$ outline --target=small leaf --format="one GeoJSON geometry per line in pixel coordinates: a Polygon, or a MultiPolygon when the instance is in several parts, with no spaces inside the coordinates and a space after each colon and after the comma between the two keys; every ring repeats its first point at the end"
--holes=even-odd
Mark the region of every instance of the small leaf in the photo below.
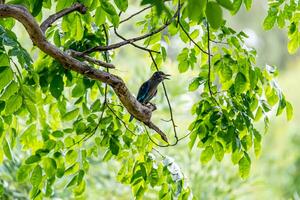
{"type": "Polygon", "coordinates": [[[266,30],[270,30],[275,25],[277,13],[279,11],[276,8],[272,7],[271,7],[268,12],[268,14],[263,23],[263,28],[266,30]]]}
{"type": "Polygon", "coordinates": [[[0,92],[13,78],[13,74],[12,70],[8,67],[0,67],[0,92]]]}
{"type": "Polygon", "coordinates": [[[34,169],[31,175],[30,182],[33,186],[34,187],[38,187],[42,180],[42,169],[40,165],[37,165],[34,169]]]}
{"type": "Polygon", "coordinates": [[[114,1],[116,5],[119,9],[121,11],[125,12],[127,10],[128,6],[128,0],[114,0],[114,1]]]}
{"type": "Polygon", "coordinates": [[[17,83],[14,81],[12,81],[6,88],[0,97],[0,101],[1,100],[7,101],[6,100],[17,92],[19,88],[17,83]]]}
{"type": "Polygon", "coordinates": [[[222,14],[223,16],[222,10],[218,3],[211,1],[209,1],[206,8],[206,13],[207,19],[212,28],[217,29],[222,25],[223,21],[223,19],[222,14]]]}
{"type": "Polygon", "coordinates": [[[22,105],[22,97],[20,95],[16,94],[12,96],[8,99],[8,100],[6,104],[5,111],[6,114],[8,115],[12,114],[18,110],[22,105]]]}
{"type": "Polygon", "coordinates": [[[245,179],[249,177],[251,165],[251,162],[249,156],[246,154],[240,159],[239,164],[239,173],[241,177],[241,178],[245,179]]]}
{"type": "Polygon", "coordinates": [[[10,160],[12,160],[12,157],[11,150],[6,138],[4,138],[3,141],[2,146],[3,144],[3,150],[6,157],[10,160]]]}
{"type": "Polygon", "coordinates": [[[233,8],[234,8],[232,3],[231,0],[217,0],[218,3],[225,8],[229,10],[233,10],[233,8]]]}
{"type": "Polygon", "coordinates": [[[189,19],[190,19],[197,22],[204,16],[204,12],[206,8],[207,0],[189,0],[188,3],[187,7],[188,9],[188,15],[189,19]]]}
{"type": "Polygon", "coordinates": [[[217,161],[221,161],[222,160],[224,156],[224,152],[223,145],[219,142],[215,142],[214,147],[214,154],[217,161]]]}
{"type": "Polygon", "coordinates": [[[244,0],[244,3],[247,10],[250,10],[251,9],[252,1],[253,0],[244,0]]]}
{"type": "Polygon", "coordinates": [[[54,96],[57,100],[60,97],[64,88],[64,84],[63,79],[60,75],[55,75],[50,84],[50,91],[53,97],[54,96]]]}
{"type": "Polygon", "coordinates": [[[69,150],[66,155],[66,162],[71,165],[75,163],[77,161],[78,153],[74,150],[69,150]]]}
{"type": "Polygon", "coordinates": [[[18,170],[16,176],[18,182],[23,182],[29,177],[29,173],[31,169],[32,168],[28,165],[22,165],[18,170]]]}
{"type": "Polygon", "coordinates": [[[61,131],[54,131],[52,134],[54,137],[59,138],[63,137],[64,135],[65,134],[61,131]]]}
{"type": "Polygon", "coordinates": [[[192,83],[190,83],[189,87],[189,91],[193,91],[197,90],[200,84],[199,79],[197,79],[197,78],[193,80],[192,83]]]}
{"type": "Polygon", "coordinates": [[[290,102],[286,101],[286,112],[287,120],[290,121],[293,117],[293,108],[290,102]]]}
{"type": "Polygon", "coordinates": [[[111,151],[112,154],[114,155],[118,155],[119,151],[119,147],[120,148],[117,142],[117,139],[113,138],[111,138],[109,142],[109,147],[111,151]]]}
{"type": "Polygon", "coordinates": [[[205,164],[209,162],[212,158],[214,154],[214,150],[213,149],[211,146],[207,146],[202,152],[200,158],[201,163],[205,164]]]}
{"type": "Polygon", "coordinates": [[[38,155],[33,155],[28,158],[25,160],[25,164],[31,164],[37,162],[39,162],[41,160],[41,156],[37,154],[38,155]]]}
{"type": "Polygon", "coordinates": [[[241,93],[245,91],[247,84],[247,80],[245,76],[245,75],[240,72],[239,72],[236,77],[235,80],[235,85],[234,85],[236,93],[241,93]]]}
{"type": "Polygon", "coordinates": [[[62,118],[63,121],[70,121],[77,117],[79,113],[80,109],[79,108],[75,108],[75,109],[64,114],[62,118]]]}

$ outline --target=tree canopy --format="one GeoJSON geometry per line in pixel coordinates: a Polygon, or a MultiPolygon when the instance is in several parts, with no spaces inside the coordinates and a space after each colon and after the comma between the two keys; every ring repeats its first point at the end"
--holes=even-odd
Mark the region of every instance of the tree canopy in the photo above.
{"type": "MultiPolygon", "coordinates": [[[[201,152],[199,165],[207,163],[214,157],[221,162],[225,154],[229,154],[233,165],[238,165],[240,178],[246,179],[250,175],[251,161],[250,151],[254,151],[256,156],[260,156],[263,134],[268,130],[270,115],[281,115],[284,111],[289,121],[293,115],[293,109],[276,81],[278,69],[272,65],[258,66],[256,62],[257,54],[255,49],[246,46],[245,41],[248,37],[243,31],[235,30],[227,25],[227,21],[232,17],[244,6],[247,10],[251,9],[252,0],[145,0],[139,1],[117,0],[7,0],[0,3],[0,140],[2,144],[0,151],[0,162],[15,162],[18,168],[14,179],[20,183],[29,182],[28,195],[33,199],[58,196],[60,191],[55,187],[65,180],[69,180],[62,186],[73,192],[73,196],[80,197],[84,192],[91,158],[100,158],[104,161],[115,160],[122,164],[115,177],[122,184],[130,185],[134,198],[141,199],[150,187],[156,188],[158,199],[184,199],[195,198],[180,168],[173,159],[160,153],[159,149],[174,146],[184,140],[189,140],[187,148],[196,148],[201,152]],[[155,113],[155,107],[151,105],[143,105],[138,102],[124,80],[115,74],[114,70],[123,67],[114,65],[114,59],[119,49],[131,45],[148,55],[152,62],[151,69],[164,71],[170,53],[167,48],[172,45],[172,38],[178,38],[184,46],[177,55],[178,71],[183,74],[190,70],[200,70],[199,74],[190,80],[189,91],[200,93],[190,109],[194,117],[185,133],[178,133],[173,109],[172,98],[168,93],[168,84],[163,82],[164,99],[168,105],[170,117],[167,121],[173,128],[167,131],[150,119],[155,113]],[[32,40],[33,51],[29,52],[18,42],[18,34],[12,30],[21,23],[32,40]],[[129,23],[138,15],[142,15],[143,19],[133,26],[141,33],[128,38],[122,35],[118,29],[125,23],[129,23]],[[265,131],[259,131],[256,126],[256,121],[264,121],[265,131]],[[128,8],[133,5],[138,6],[136,12],[127,14],[128,8]],[[131,123],[128,121],[131,114],[137,119],[131,123]],[[116,37],[120,40],[112,44],[111,37],[116,37]],[[105,155],[99,155],[99,149],[105,150],[105,155]]],[[[267,31],[277,25],[288,30],[289,43],[287,49],[291,53],[295,53],[300,46],[299,13],[300,3],[294,0],[269,1],[269,9],[262,24],[267,31]]],[[[13,194],[1,184],[0,194],[8,197],[13,194]]]]}

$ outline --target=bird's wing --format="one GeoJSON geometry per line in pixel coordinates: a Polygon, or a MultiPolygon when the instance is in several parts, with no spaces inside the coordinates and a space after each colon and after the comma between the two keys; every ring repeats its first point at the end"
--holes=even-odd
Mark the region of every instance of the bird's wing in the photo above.
{"type": "Polygon", "coordinates": [[[157,88],[154,88],[154,90],[152,89],[151,91],[151,88],[150,88],[147,96],[145,100],[145,102],[147,102],[151,101],[152,98],[156,96],[157,92],[157,88]]]}
{"type": "Polygon", "coordinates": [[[139,102],[144,103],[145,103],[145,101],[149,92],[150,88],[150,85],[148,81],[144,83],[143,83],[138,92],[137,99],[139,102]]]}

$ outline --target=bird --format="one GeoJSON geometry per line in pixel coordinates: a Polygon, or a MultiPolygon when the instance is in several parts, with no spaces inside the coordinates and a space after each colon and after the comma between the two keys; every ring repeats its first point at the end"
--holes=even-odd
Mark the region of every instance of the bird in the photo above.
{"type": "MultiPolygon", "coordinates": [[[[139,89],[137,97],[137,101],[144,105],[145,105],[150,102],[152,98],[156,96],[157,92],[157,88],[158,86],[163,80],[168,79],[170,75],[165,73],[161,71],[156,71],[151,77],[150,79],[143,83],[139,89]]],[[[134,119],[133,115],[131,115],[129,121],[130,122],[134,119]]]]}

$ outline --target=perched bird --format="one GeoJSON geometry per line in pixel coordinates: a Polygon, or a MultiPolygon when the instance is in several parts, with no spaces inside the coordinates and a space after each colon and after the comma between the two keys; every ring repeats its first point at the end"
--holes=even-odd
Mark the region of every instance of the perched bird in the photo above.
{"type": "MultiPolygon", "coordinates": [[[[137,99],[141,104],[145,105],[150,102],[150,101],[157,93],[157,88],[158,86],[163,80],[168,79],[170,78],[167,78],[171,75],[167,74],[166,74],[161,71],[158,71],[154,73],[151,78],[142,84],[138,92],[137,99]]],[[[129,122],[132,121],[133,117],[132,114],[129,121],[129,122]]]]}

